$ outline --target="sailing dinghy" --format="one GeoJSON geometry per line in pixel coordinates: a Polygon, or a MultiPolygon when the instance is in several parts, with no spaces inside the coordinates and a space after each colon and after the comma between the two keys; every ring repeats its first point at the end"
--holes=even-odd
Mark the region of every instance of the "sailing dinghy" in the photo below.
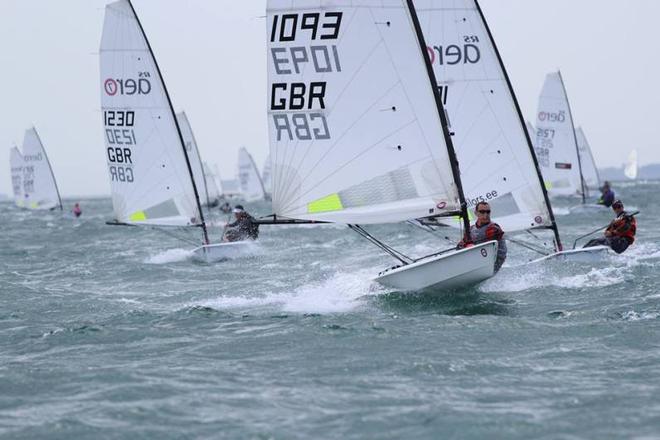
{"type": "Polygon", "coordinates": [[[266,193],[261,176],[251,155],[244,147],[241,147],[239,151],[238,164],[238,179],[243,199],[247,202],[253,202],[265,199],[266,193]]]}
{"type": "Polygon", "coordinates": [[[130,0],[119,0],[106,6],[100,53],[101,99],[105,132],[106,156],[110,177],[115,221],[110,224],[137,226],[199,228],[202,233],[202,245],[193,250],[193,259],[211,262],[233,257],[241,250],[251,248],[255,244],[246,242],[210,244],[190,158],[161,73],[143,29],[130,0]]]}
{"type": "Polygon", "coordinates": [[[195,185],[200,193],[200,197],[202,202],[202,207],[212,207],[218,204],[217,198],[211,198],[207,184],[206,171],[202,162],[197,143],[193,131],[186,113],[183,111],[175,115],[177,119],[185,145],[187,154],[189,158],[192,171],[194,177],[195,185]]]}
{"type": "Polygon", "coordinates": [[[581,159],[578,149],[578,143],[570,106],[561,73],[560,71],[547,74],[539,100],[536,124],[536,155],[544,177],[547,190],[551,196],[572,196],[577,195],[582,198],[582,202],[586,203],[587,191],[581,165],[581,159]]]}
{"type": "Polygon", "coordinates": [[[22,149],[22,153],[15,146],[11,152],[11,164],[12,182],[15,198],[15,204],[20,207],[32,210],[46,210],[63,209],[61,199],[53,171],[44,147],[38,134],[36,128],[32,127],[25,132],[22,149]]]}
{"type": "Polygon", "coordinates": [[[17,146],[13,146],[10,151],[10,173],[12,181],[12,186],[15,206],[20,207],[24,207],[24,197],[22,180],[23,176],[23,158],[17,146]]]}
{"type": "Polygon", "coordinates": [[[576,131],[576,136],[578,145],[578,149],[583,176],[587,191],[592,190],[598,190],[601,186],[599,174],[590,145],[582,128],[583,127],[578,127],[576,131]]]}
{"type": "Polygon", "coordinates": [[[270,155],[268,155],[264,164],[262,175],[262,180],[267,199],[271,199],[272,187],[272,175],[270,159],[270,155]]]}
{"type": "Polygon", "coordinates": [[[638,171],[638,157],[637,150],[632,150],[628,157],[626,165],[624,169],[624,174],[628,179],[635,180],[637,179],[638,171]]]}
{"type": "MultiPolygon", "coordinates": [[[[416,0],[415,4],[423,30],[440,95],[446,112],[453,143],[461,168],[461,178],[469,209],[473,210],[478,202],[489,202],[493,212],[493,221],[499,224],[507,234],[548,230],[553,234],[553,257],[582,258],[579,254],[594,253],[594,249],[563,252],[559,232],[532,141],[533,127],[524,120],[515,93],[484,15],[476,0],[463,0],[458,10],[454,0],[416,0]]],[[[460,227],[462,222],[451,219],[442,219],[438,222],[450,226],[460,227]]],[[[547,249],[535,246],[529,248],[544,255],[549,253],[547,249]]],[[[538,241],[541,237],[531,234],[538,241]]]]}
{"type": "Polygon", "coordinates": [[[369,234],[361,225],[402,222],[418,218],[461,216],[464,226],[464,239],[469,242],[467,204],[463,192],[458,164],[424,40],[412,0],[354,0],[348,3],[325,0],[269,0],[267,9],[268,35],[269,138],[272,171],[273,223],[298,222],[332,222],[345,224],[399,261],[400,265],[380,273],[374,280],[385,286],[403,291],[417,291],[431,288],[444,290],[472,285],[493,276],[497,242],[492,241],[460,250],[453,249],[416,259],[408,258],[369,234]]]}
{"type": "MultiPolygon", "coordinates": [[[[578,146],[578,150],[582,172],[585,184],[585,189],[588,193],[592,190],[599,190],[601,185],[599,175],[590,146],[582,128],[578,127],[576,131],[576,135],[578,146]]],[[[609,208],[601,204],[591,202],[569,208],[571,213],[579,213],[602,212],[609,211],[609,208]]]]}

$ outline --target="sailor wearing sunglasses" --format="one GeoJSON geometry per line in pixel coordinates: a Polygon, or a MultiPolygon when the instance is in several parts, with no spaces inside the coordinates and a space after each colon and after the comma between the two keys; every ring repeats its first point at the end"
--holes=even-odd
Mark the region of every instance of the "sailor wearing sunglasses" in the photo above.
{"type": "MultiPolygon", "coordinates": [[[[507,252],[506,242],[503,231],[499,225],[491,221],[490,217],[491,211],[490,205],[486,202],[478,202],[475,208],[475,212],[477,219],[474,225],[470,229],[470,233],[473,244],[478,244],[494,240],[498,241],[498,251],[495,263],[495,272],[499,271],[506,258],[507,252]]],[[[458,248],[465,247],[464,243],[460,242],[458,248]]]]}

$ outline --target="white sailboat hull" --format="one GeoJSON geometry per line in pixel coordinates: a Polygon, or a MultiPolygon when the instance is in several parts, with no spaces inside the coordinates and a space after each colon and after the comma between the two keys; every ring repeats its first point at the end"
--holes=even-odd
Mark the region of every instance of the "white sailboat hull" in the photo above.
{"type": "Polygon", "coordinates": [[[192,259],[195,261],[209,263],[218,262],[230,259],[234,259],[249,256],[255,253],[257,245],[252,240],[246,241],[229,242],[206,245],[194,249],[192,259]]]}
{"type": "Polygon", "coordinates": [[[384,286],[403,291],[418,291],[431,288],[449,290],[471,286],[494,276],[494,267],[497,251],[497,241],[490,241],[472,247],[447,253],[432,257],[407,265],[384,271],[373,280],[384,286]]]}
{"type": "Polygon", "coordinates": [[[602,260],[612,253],[611,249],[606,246],[595,246],[593,247],[576,249],[558,252],[552,254],[532,261],[531,263],[535,263],[545,261],[556,261],[579,262],[590,263],[597,262],[602,260]]]}

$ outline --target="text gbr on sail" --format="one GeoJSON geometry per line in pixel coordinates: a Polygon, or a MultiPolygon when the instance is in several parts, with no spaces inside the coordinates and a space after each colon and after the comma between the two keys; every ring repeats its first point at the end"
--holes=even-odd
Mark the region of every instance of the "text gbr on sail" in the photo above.
{"type": "Polygon", "coordinates": [[[132,183],[134,180],[132,154],[131,148],[136,144],[136,140],[135,133],[133,128],[135,124],[135,112],[123,110],[106,110],[104,113],[104,120],[107,150],[106,149],[111,181],[113,182],[132,183]]]}
{"type": "MultiPolygon", "coordinates": [[[[270,38],[271,43],[294,43],[309,38],[309,44],[280,47],[271,47],[270,52],[275,74],[279,76],[296,75],[307,73],[327,74],[342,71],[338,48],[335,44],[326,44],[326,40],[333,41],[338,39],[343,12],[326,12],[322,13],[309,13],[274,15],[270,38]]],[[[324,110],[327,85],[325,81],[298,82],[283,81],[273,83],[271,87],[270,109],[272,113],[278,141],[285,137],[291,140],[323,140],[331,138],[324,110]]]]}

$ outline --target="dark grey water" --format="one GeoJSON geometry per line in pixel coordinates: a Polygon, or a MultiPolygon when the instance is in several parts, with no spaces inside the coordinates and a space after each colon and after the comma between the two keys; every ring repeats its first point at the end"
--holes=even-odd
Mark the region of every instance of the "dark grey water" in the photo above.
{"type": "MultiPolygon", "coordinates": [[[[534,255],[511,244],[509,262],[497,276],[478,287],[459,293],[417,296],[387,292],[372,286],[369,279],[393,262],[350,231],[334,226],[307,228],[262,228],[259,253],[252,258],[207,266],[189,261],[189,246],[157,231],[103,225],[111,216],[110,200],[83,200],[84,217],[80,221],[58,215],[20,211],[5,203],[0,209],[0,437],[16,439],[252,438],[257,439],[328,438],[356,439],[373,438],[567,438],[660,438],[660,268],[659,183],[618,186],[625,203],[642,210],[638,243],[624,256],[594,264],[521,265],[534,255]]],[[[441,238],[404,226],[372,229],[407,252],[419,255],[448,245],[441,238]]],[[[568,201],[558,202],[559,222],[566,241],[609,221],[610,212],[587,212],[568,215],[568,201]]],[[[267,214],[266,205],[252,206],[257,213],[267,214]]]]}

